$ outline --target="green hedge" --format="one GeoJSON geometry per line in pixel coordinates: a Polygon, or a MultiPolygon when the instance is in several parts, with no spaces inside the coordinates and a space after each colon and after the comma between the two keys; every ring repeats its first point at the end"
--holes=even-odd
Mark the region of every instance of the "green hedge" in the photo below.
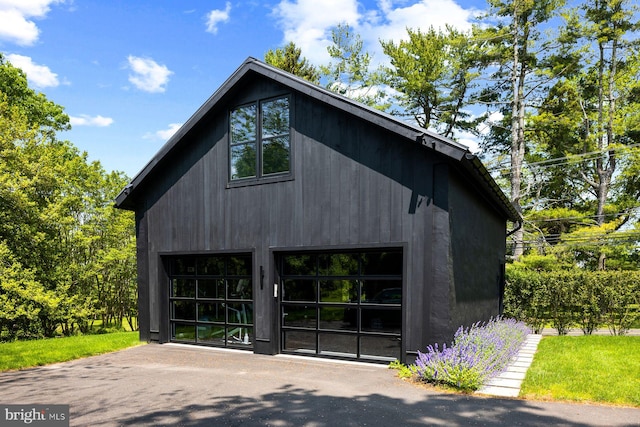
{"type": "Polygon", "coordinates": [[[546,324],[556,328],[560,335],[566,334],[571,327],[579,327],[586,335],[598,329],[606,326],[613,335],[624,335],[640,315],[640,272],[618,271],[593,272],[577,271],[555,272],[541,272],[517,269],[507,271],[504,301],[504,315],[527,322],[538,334],[546,324]]]}

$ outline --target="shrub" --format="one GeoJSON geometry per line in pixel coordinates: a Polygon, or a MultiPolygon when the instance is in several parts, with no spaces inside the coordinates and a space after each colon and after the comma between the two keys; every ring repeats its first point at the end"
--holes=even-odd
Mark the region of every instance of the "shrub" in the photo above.
{"type": "Polygon", "coordinates": [[[523,321],[531,327],[534,333],[539,334],[548,320],[547,310],[549,303],[549,295],[543,282],[540,275],[536,271],[520,270],[508,270],[506,281],[504,300],[504,316],[517,319],[523,321]]]}
{"type": "Polygon", "coordinates": [[[614,335],[623,335],[627,332],[638,316],[637,304],[640,304],[640,277],[635,277],[619,272],[610,275],[608,281],[604,287],[602,299],[603,301],[603,315],[610,332],[614,335]]]}
{"type": "Polygon", "coordinates": [[[576,302],[575,307],[575,320],[585,335],[590,335],[602,325],[604,308],[603,305],[603,288],[604,284],[603,275],[599,273],[594,273],[583,276],[583,281],[578,283],[575,293],[576,302]]]}
{"type": "Polygon", "coordinates": [[[491,378],[504,370],[511,358],[517,354],[529,331],[525,324],[511,319],[493,319],[483,324],[477,323],[466,329],[461,326],[456,332],[453,342],[448,348],[445,344],[440,350],[437,344],[428,347],[426,353],[418,352],[415,369],[420,379],[431,383],[448,385],[466,391],[476,390],[491,378]]]}
{"type": "Polygon", "coordinates": [[[505,305],[504,314],[525,322],[533,328],[534,332],[539,333],[545,324],[550,324],[557,329],[560,335],[566,334],[571,327],[579,326],[585,334],[590,334],[599,327],[607,326],[613,335],[625,334],[640,316],[637,308],[640,303],[640,272],[622,271],[590,272],[583,271],[551,272],[542,272],[519,269],[508,269],[507,274],[504,301],[505,305]]]}
{"type": "Polygon", "coordinates": [[[574,294],[578,287],[576,284],[576,275],[572,273],[555,272],[548,274],[544,289],[548,296],[548,304],[549,318],[553,327],[557,330],[559,335],[566,335],[574,322],[574,308],[575,302],[574,294]]]}

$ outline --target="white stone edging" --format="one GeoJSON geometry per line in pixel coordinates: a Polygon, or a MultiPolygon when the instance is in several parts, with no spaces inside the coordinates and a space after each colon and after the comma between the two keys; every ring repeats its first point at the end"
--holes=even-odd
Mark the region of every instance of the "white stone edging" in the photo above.
{"type": "Polygon", "coordinates": [[[486,384],[476,391],[475,394],[479,394],[504,397],[518,397],[521,385],[525,377],[526,373],[532,362],[539,343],[543,335],[533,334],[529,334],[517,354],[511,361],[503,373],[493,378],[486,384]]]}

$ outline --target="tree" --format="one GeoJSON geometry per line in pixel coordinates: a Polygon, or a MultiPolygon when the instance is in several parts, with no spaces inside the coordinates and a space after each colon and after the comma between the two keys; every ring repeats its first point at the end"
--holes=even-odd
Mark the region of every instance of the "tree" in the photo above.
{"type": "Polygon", "coordinates": [[[37,338],[41,336],[40,315],[44,312],[51,312],[62,300],[52,292],[45,290],[42,285],[36,280],[33,270],[25,269],[11,252],[4,242],[0,242],[0,341],[10,340],[18,338],[22,339],[37,338]]]}
{"type": "MultiPolygon", "coordinates": [[[[594,174],[582,173],[583,178],[595,192],[597,200],[596,219],[598,227],[605,224],[605,210],[614,175],[618,167],[618,147],[629,142],[629,113],[636,111],[634,121],[637,122],[637,108],[639,104],[636,97],[640,90],[638,83],[640,72],[637,55],[634,51],[639,45],[637,39],[630,42],[627,38],[631,33],[640,29],[631,4],[628,0],[592,0],[583,6],[585,23],[584,36],[590,45],[596,45],[596,61],[593,68],[595,94],[590,100],[584,99],[585,103],[592,101],[595,117],[590,115],[586,104],[584,114],[584,147],[594,148],[601,153],[594,161],[594,174]],[[635,104],[635,108],[627,109],[630,103],[635,104]]],[[[601,250],[598,269],[604,269],[606,254],[601,250]]],[[[640,130],[637,126],[634,131],[640,130]]]]}
{"type": "Polygon", "coordinates": [[[62,114],[63,109],[27,88],[24,73],[14,71],[10,64],[3,63],[0,67],[4,90],[26,99],[10,98],[0,89],[0,258],[0,340],[56,335],[58,331],[71,335],[79,328],[86,331],[91,320],[108,310],[121,322],[123,317],[133,318],[135,314],[135,265],[134,224],[132,212],[116,211],[112,204],[117,193],[128,181],[122,174],[107,174],[98,162],[89,162],[86,153],[80,153],[70,142],[56,139],[55,130],[66,128],[67,118],[62,114]]]}
{"type": "Polygon", "coordinates": [[[5,60],[4,56],[0,52],[0,92],[5,94],[7,101],[10,106],[15,106],[25,113],[29,126],[35,126],[50,137],[54,137],[56,131],[70,130],[69,118],[64,112],[64,108],[48,100],[44,94],[36,92],[29,87],[25,73],[20,69],[12,66],[9,62],[5,60]]]}
{"type": "Polygon", "coordinates": [[[446,25],[445,31],[437,30],[432,27],[426,32],[407,29],[409,39],[395,43],[391,41],[381,41],[384,53],[390,58],[392,66],[385,70],[389,77],[389,85],[399,93],[399,101],[402,111],[395,114],[412,116],[417,124],[426,128],[432,128],[442,135],[449,138],[455,137],[455,131],[461,131],[475,133],[477,125],[484,120],[484,116],[472,118],[465,108],[472,103],[474,82],[480,74],[478,52],[479,46],[470,35],[446,25]]]}
{"type": "Polygon", "coordinates": [[[348,24],[342,23],[332,29],[332,43],[327,49],[332,60],[328,65],[320,66],[321,77],[326,81],[326,87],[330,90],[356,100],[365,104],[385,111],[390,105],[385,101],[386,95],[382,87],[385,81],[382,69],[370,70],[372,57],[369,53],[363,50],[363,42],[359,34],[355,33],[348,24]]]}
{"type": "Polygon", "coordinates": [[[112,204],[119,191],[128,183],[128,179],[124,174],[118,172],[102,173],[98,180],[100,191],[94,200],[95,213],[85,227],[90,244],[87,252],[93,254],[85,270],[89,273],[84,276],[85,289],[90,290],[89,296],[97,313],[101,316],[104,325],[114,323],[121,328],[125,319],[131,329],[136,329],[135,319],[137,314],[136,245],[134,230],[135,222],[132,212],[115,209],[112,204]]]}
{"type": "Polygon", "coordinates": [[[637,40],[632,43],[625,39],[631,32],[640,28],[632,10],[628,8],[630,2],[623,0],[594,0],[583,5],[585,23],[584,28],[584,35],[588,43],[596,46],[595,59],[590,77],[594,80],[588,83],[595,89],[590,100],[583,96],[584,120],[584,133],[583,140],[586,146],[595,148],[602,153],[595,160],[595,180],[585,174],[584,179],[595,189],[597,196],[597,208],[596,217],[599,226],[604,223],[604,210],[613,175],[617,167],[616,143],[621,143],[620,139],[624,137],[625,127],[618,115],[631,94],[634,100],[637,90],[638,64],[628,63],[623,52],[638,46],[637,40]],[[589,117],[590,110],[594,112],[596,117],[589,117]]]}
{"type": "Polygon", "coordinates": [[[612,246],[612,242],[619,241],[618,249],[622,248],[630,236],[624,232],[616,233],[632,219],[633,210],[639,206],[640,189],[637,184],[637,167],[634,159],[638,157],[640,138],[640,104],[638,96],[640,92],[640,63],[637,51],[638,43],[637,32],[640,28],[633,17],[635,10],[627,0],[592,0],[567,14],[567,26],[574,34],[573,39],[567,39],[579,64],[572,73],[565,76],[554,85],[536,115],[530,120],[537,130],[533,136],[538,145],[550,155],[568,160],[548,170],[544,193],[547,199],[580,210],[585,217],[592,218],[592,223],[562,238],[568,241],[580,241],[581,262],[592,264],[602,271],[606,265],[606,259],[612,256],[620,258],[621,252],[612,246]],[[596,256],[596,264],[586,258],[596,256]]]}
{"type": "Polygon", "coordinates": [[[318,70],[305,58],[301,56],[301,49],[296,46],[294,42],[290,42],[285,47],[267,51],[264,58],[266,63],[298,76],[314,84],[319,84],[320,76],[318,70]]]}
{"type": "MultiPolygon", "coordinates": [[[[489,136],[488,143],[507,143],[510,157],[510,199],[517,209],[522,212],[523,165],[527,148],[525,133],[526,118],[528,103],[536,94],[536,90],[544,87],[545,83],[554,78],[558,71],[553,65],[548,69],[552,75],[545,75],[542,66],[544,62],[541,52],[553,52],[547,40],[543,38],[539,30],[540,25],[552,18],[563,4],[564,0],[489,0],[490,10],[487,16],[491,19],[498,19],[497,24],[486,29],[481,36],[488,46],[488,52],[485,61],[497,68],[492,77],[496,83],[485,91],[486,101],[500,107],[504,114],[503,127],[498,129],[489,136]]],[[[517,260],[524,252],[524,229],[520,228],[513,235],[514,244],[513,257],[517,260]]]]}

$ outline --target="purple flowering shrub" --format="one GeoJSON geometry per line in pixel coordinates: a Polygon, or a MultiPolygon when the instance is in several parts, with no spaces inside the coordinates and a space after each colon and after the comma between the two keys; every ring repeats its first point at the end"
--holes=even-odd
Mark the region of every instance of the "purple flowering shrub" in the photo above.
{"type": "Polygon", "coordinates": [[[485,323],[476,323],[466,329],[461,326],[454,335],[453,343],[448,347],[445,343],[441,349],[437,345],[428,347],[425,353],[419,352],[416,361],[415,370],[421,380],[432,383],[449,385],[459,389],[469,391],[478,389],[487,381],[504,370],[509,362],[517,353],[530,331],[525,323],[510,319],[493,318],[485,323]]]}

